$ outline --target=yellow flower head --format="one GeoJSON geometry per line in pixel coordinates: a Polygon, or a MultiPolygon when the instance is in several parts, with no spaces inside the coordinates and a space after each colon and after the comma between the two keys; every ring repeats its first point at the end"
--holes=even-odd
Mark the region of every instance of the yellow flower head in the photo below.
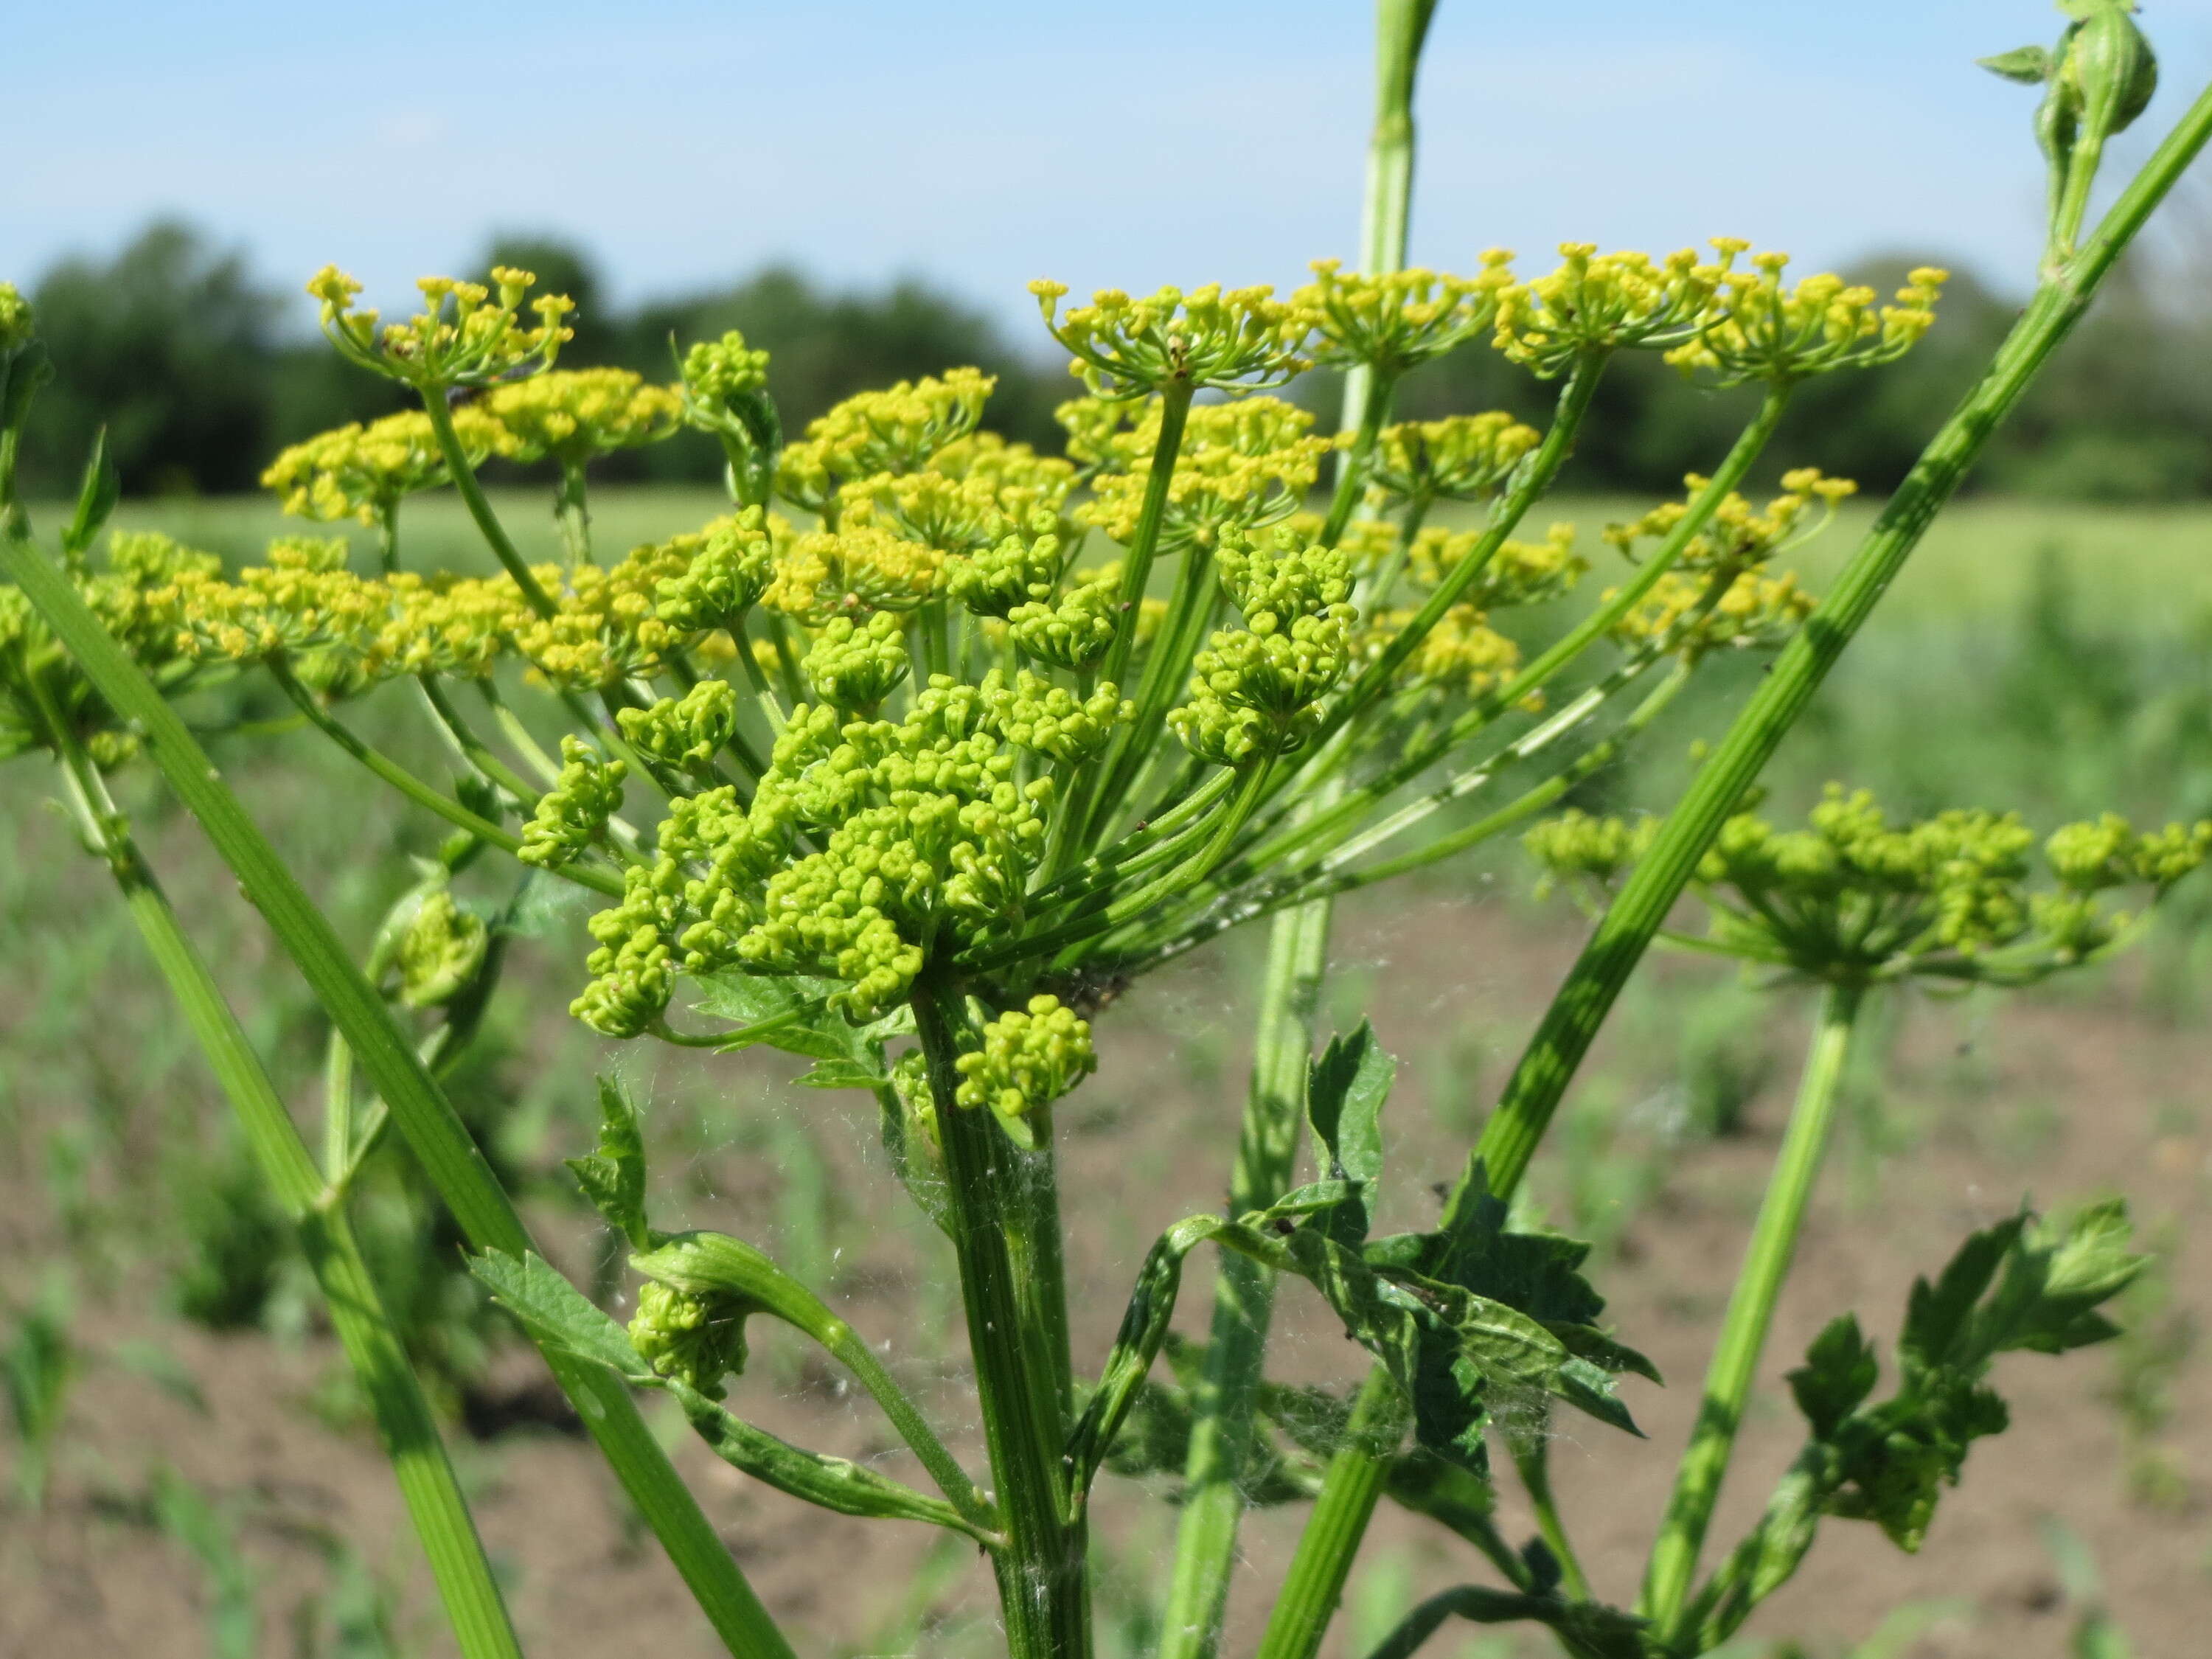
{"type": "Polygon", "coordinates": [[[910,610],[927,601],[938,590],[945,556],[938,550],[866,525],[836,532],[817,532],[798,536],[778,551],[775,577],[762,601],[769,608],[814,627],[836,617],[860,612],[910,610]]]}
{"type": "Polygon", "coordinates": [[[1517,464],[1541,441],[1536,430],[1500,410],[1388,426],[1381,434],[1370,473],[1370,495],[1379,506],[1395,501],[1482,501],[1504,489],[1517,464]]]}
{"type": "MultiPolygon", "coordinates": [[[[1160,544],[1169,548],[1215,545],[1225,535],[1279,524],[1297,507],[1313,486],[1332,441],[1310,436],[1312,414],[1272,397],[1192,409],[1170,483],[1160,544]]],[[[1134,534],[1161,427],[1156,409],[1129,434],[1124,451],[1133,461],[1131,470],[1102,472],[1092,480],[1093,499],[1075,510],[1075,518],[1126,545],[1134,534]]]]}
{"type": "Polygon", "coordinates": [[[1338,260],[1314,261],[1315,282],[1298,289],[1292,302],[1316,319],[1315,361],[1334,367],[1367,365],[1394,377],[1448,351],[1494,324],[1500,295],[1512,283],[1508,252],[1494,249],[1482,255],[1482,270],[1469,279],[1415,268],[1374,276],[1342,274],[1338,260]]]}
{"type": "Polygon", "coordinates": [[[914,382],[900,381],[887,390],[860,393],[843,401],[809,424],[805,441],[788,446],[777,469],[776,486],[781,494],[805,510],[820,513],[845,482],[880,474],[903,474],[921,469],[939,451],[973,432],[996,380],[970,367],[914,382]]]}
{"type": "MultiPolygon", "coordinates": [[[[1829,526],[1840,502],[1857,490],[1854,481],[1826,477],[1813,467],[1796,469],[1783,476],[1783,491],[1759,509],[1737,493],[1725,497],[1704,530],[1689,542],[1676,567],[1686,570],[1743,569],[1763,564],[1779,553],[1800,546],[1829,526]],[[1816,501],[1821,510],[1808,521],[1816,501]]],[[[1685,501],[1663,503],[1637,520],[1607,526],[1603,538],[1632,560],[1642,540],[1664,538],[1688,513],[1685,501]]],[[[1694,473],[1685,478],[1689,494],[1695,495],[1708,481],[1694,473]]]]}
{"type": "MultiPolygon", "coordinates": [[[[295,516],[325,521],[350,517],[371,526],[386,519],[405,496],[448,483],[447,471],[426,414],[410,410],[363,425],[354,422],[286,448],[263,474],[259,482],[279,495],[283,512],[295,516]]],[[[453,410],[454,428],[471,465],[479,465],[492,453],[509,453],[511,441],[505,428],[475,404],[453,410]]]]}
{"type": "Polygon", "coordinates": [[[639,374],[619,368],[549,372],[492,388],[483,401],[486,410],[509,434],[511,447],[503,452],[525,463],[550,457],[566,467],[580,466],[596,456],[662,441],[677,432],[682,421],[682,398],[678,388],[646,384],[639,374]]]}
{"type": "Polygon", "coordinates": [[[542,295],[529,303],[538,325],[526,325],[520,313],[534,275],[508,267],[494,268],[489,286],[439,276],[419,279],[424,309],[407,321],[378,327],[380,313],[352,308],[362,284],[327,265],[307,285],[309,295],[319,301],[322,330],[341,354],[358,365],[409,386],[428,397],[457,386],[480,386],[550,368],[571,331],[561,321],[574,307],[566,296],[542,295]]]}
{"type": "MultiPolygon", "coordinates": [[[[1933,324],[1935,307],[1948,273],[1931,266],[1915,269],[1891,306],[1878,306],[1873,289],[1847,284],[1832,273],[1810,276],[1787,288],[1782,280],[1788,256],[1765,252],[1751,259],[1751,271],[1729,271],[1698,335],[1668,353],[1666,361],[1686,371],[1706,370],[1727,386],[1756,380],[1784,384],[1840,368],[1871,366],[1893,361],[1917,344],[1933,324]]],[[[1743,245],[1717,242],[1729,254],[1743,245]]]]}
{"type": "Polygon", "coordinates": [[[1216,283],[1188,293],[1169,286],[1140,301],[1118,289],[1098,290],[1091,303],[1059,314],[1058,302],[1069,290],[1061,283],[1042,280],[1030,283],[1049,333],[1073,355],[1070,368],[1098,397],[1125,400],[1173,386],[1218,389],[1235,394],[1280,386],[1311,365],[1300,353],[1314,322],[1303,307],[1274,300],[1272,289],[1265,286],[1224,291],[1216,283]]]}
{"type": "Polygon", "coordinates": [[[1556,376],[1583,355],[1628,348],[1668,349],[1692,339],[1705,321],[1738,244],[1724,243],[1720,264],[1700,262],[1693,250],[1684,249],[1658,262],[1638,252],[1598,254],[1594,244],[1561,244],[1562,265],[1548,276],[1507,288],[1499,298],[1494,343],[1505,356],[1545,378],[1556,376]]]}
{"type": "MultiPolygon", "coordinates": [[[[1466,590],[1467,603],[1484,611],[1534,604],[1556,598],[1571,590],[1589,564],[1574,551],[1577,532],[1573,523],[1551,524],[1543,542],[1504,541],[1466,590]]],[[[1481,531],[1452,532],[1441,527],[1426,527],[1418,533],[1407,551],[1407,575],[1417,585],[1431,587],[1440,584],[1474,551],[1482,538],[1481,531]]]]}

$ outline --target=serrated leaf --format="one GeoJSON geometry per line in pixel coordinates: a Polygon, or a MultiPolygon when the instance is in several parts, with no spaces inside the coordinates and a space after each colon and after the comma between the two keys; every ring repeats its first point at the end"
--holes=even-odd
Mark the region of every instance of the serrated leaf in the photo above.
{"type": "Polygon", "coordinates": [[[1805,1365],[1789,1372],[1786,1380],[1816,1439],[1831,1438],[1843,1422],[1865,1401],[1879,1377],[1879,1363],[1853,1316],[1845,1313],[1830,1322],[1808,1349],[1805,1365]]]}
{"type": "Polygon", "coordinates": [[[829,1000],[843,988],[836,981],[800,975],[759,975],[730,971],[698,977],[696,1011],[708,1017],[737,1022],[737,1028],[726,1035],[725,1046],[730,1051],[763,1044],[814,1060],[865,1061],[871,1051],[864,1034],[829,1006],[829,1000]]]}
{"type": "Polygon", "coordinates": [[[647,1249],[651,1241],[645,1206],[647,1176],[641,1127],[636,1108],[620,1085],[609,1076],[598,1079],[602,1117],[595,1153],[565,1161],[585,1194],[605,1220],[638,1249],[647,1249]]]}
{"type": "Polygon", "coordinates": [[[1909,1366],[1931,1368],[1965,1356],[1974,1306],[1989,1288],[2027,1223],[2025,1212],[1967,1237],[1935,1280],[1917,1278],[1909,1295],[1905,1321],[1899,1342],[1899,1358],[1909,1366]]]}
{"type": "Polygon", "coordinates": [[[2004,78],[2021,84],[2040,85],[2049,82],[2053,62],[2049,51],[2041,45],[2029,45],[2008,52],[1977,59],[1977,65],[2004,78]]]}
{"type": "Polygon", "coordinates": [[[540,1341],[607,1367],[633,1380],[652,1380],[653,1374],[619,1325],[586,1297],[565,1277],[534,1252],[519,1257],[493,1249],[468,1258],[470,1272],[540,1341]]]}

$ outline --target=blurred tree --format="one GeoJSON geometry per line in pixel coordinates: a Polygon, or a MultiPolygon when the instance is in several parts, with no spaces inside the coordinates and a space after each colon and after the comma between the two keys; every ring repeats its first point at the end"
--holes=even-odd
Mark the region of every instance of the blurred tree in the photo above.
{"type": "Polygon", "coordinates": [[[53,266],[33,290],[40,325],[56,371],[24,441],[22,467],[29,489],[58,494],[72,489],[95,430],[104,423],[124,486],[132,491],[251,489],[262,467],[270,434],[270,371],[276,349],[281,301],[251,281],[240,255],[214,250],[192,228],[164,220],[140,232],[107,264],[76,257],[53,266]]]}

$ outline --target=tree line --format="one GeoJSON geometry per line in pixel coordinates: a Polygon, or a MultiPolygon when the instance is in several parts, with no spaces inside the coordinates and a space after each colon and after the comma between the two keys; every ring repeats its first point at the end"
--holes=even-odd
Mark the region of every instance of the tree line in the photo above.
{"type": "MultiPolygon", "coordinates": [[[[31,289],[57,374],[22,444],[21,470],[32,491],[58,495],[70,489],[101,422],[127,492],[216,494],[251,490],[276,450],[320,430],[402,407],[398,388],[352,369],[300,325],[305,301],[264,283],[242,259],[180,222],[152,223],[108,260],[72,257],[52,266],[31,289]]],[[[562,361],[672,375],[670,346],[735,329],[772,353],[771,380],[791,431],[855,391],[971,363],[1000,377],[986,422],[1012,438],[1058,448],[1051,410],[1076,389],[1056,353],[1008,334],[975,306],[916,278],[841,293],[786,266],[771,266],[726,287],[621,307],[610,304],[589,256],[558,237],[498,237],[479,264],[520,264],[577,301],[576,334],[562,361]]],[[[1990,453],[1978,482],[1985,489],[2078,499],[2181,501],[2212,494],[2212,324],[2160,312],[2148,277],[2119,284],[2072,341],[1990,453]]],[[[1948,288],[1936,329],[1921,348],[1887,370],[1816,380],[1802,392],[1772,453],[1790,464],[1810,461],[1879,493],[1894,484],[2014,318],[2013,303],[1962,272],[1948,288]]],[[[1747,416],[1744,395],[1693,387],[1650,355],[1627,353],[1609,369],[1587,442],[1562,483],[1570,489],[1665,495],[1721,453],[1747,416]]],[[[1477,344],[1424,370],[1401,388],[1398,413],[1408,419],[1492,407],[1540,419],[1548,390],[1477,344]]],[[[607,475],[635,481],[711,481],[720,477],[720,452],[698,434],[608,460],[607,475]]],[[[1851,275],[1893,288],[1918,255],[1850,266],[1851,275]]],[[[1298,383],[1324,416],[1335,404],[1321,376],[1298,383]]]]}

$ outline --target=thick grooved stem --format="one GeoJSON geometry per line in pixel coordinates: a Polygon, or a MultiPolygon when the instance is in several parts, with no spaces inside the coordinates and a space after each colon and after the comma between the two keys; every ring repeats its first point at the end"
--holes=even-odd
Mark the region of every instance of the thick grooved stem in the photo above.
{"type": "Polygon", "coordinates": [[[1354,1402],[1344,1443],[1333,1458],[1259,1647],[1256,1659],[1314,1659],[1343,1594],[1355,1554],[1387,1482],[1391,1459],[1408,1425],[1410,1413],[1397,1384],[1378,1366],[1372,1370],[1354,1402]]]}
{"type": "Polygon", "coordinates": [[[1016,1261],[1017,1249],[1036,1222],[1016,1212],[1036,1203],[1030,1174],[1017,1166],[1014,1148],[988,1112],[956,1105],[965,997],[957,984],[933,975],[915,984],[913,1003],[944,1152],[949,1207],[986,1439],[1006,1545],[992,1552],[1011,1659],[1086,1659],[1090,1646],[1085,1524],[1079,1510],[1071,1515],[1063,1469],[1066,1424],[1048,1333],[1036,1327],[1016,1261]]]}

